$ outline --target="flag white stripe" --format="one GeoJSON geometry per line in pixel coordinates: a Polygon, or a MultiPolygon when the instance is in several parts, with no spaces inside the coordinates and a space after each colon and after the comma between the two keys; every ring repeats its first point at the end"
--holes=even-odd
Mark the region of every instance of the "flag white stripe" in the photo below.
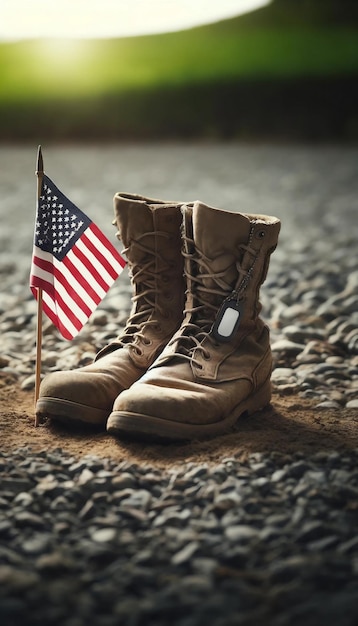
{"type": "Polygon", "coordinates": [[[34,247],[34,251],[33,255],[46,261],[51,264],[53,263],[53,258],[54,258],[52,254],[48,252],[44,251],[40,248],[35,245],[34,247]]]}

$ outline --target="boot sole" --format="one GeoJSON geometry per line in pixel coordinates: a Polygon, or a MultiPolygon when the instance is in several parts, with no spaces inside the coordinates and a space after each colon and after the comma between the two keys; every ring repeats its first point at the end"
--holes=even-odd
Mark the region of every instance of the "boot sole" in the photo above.
{"type": "Polygon", "coordinates": [[[40,398],[36,404],[36,415],[40,418],[50,418],[65,423],[89,424],[98,426],[101,425],[105,426],[110,411],[105,411],[63,399],[47,397],[45,398],[40,398]]]}
{"type": "Polygon", "coordinates": [[[114,435],[126,435],[131,437],[140,438],[171,440],[194,440],[207,439],[228,433],[235,425],[241,416],[245,415],[249,416],[263,409],[270,403],[271,397],[271,389],[270,378],[266,383],[253,394],[240,403],[226,418],[218,422],[203,425],[193,424],[188,424],[166,420],[143,414],[121,411],[115,411],[111,413],[107,423],[107,432],[114,435]]]}

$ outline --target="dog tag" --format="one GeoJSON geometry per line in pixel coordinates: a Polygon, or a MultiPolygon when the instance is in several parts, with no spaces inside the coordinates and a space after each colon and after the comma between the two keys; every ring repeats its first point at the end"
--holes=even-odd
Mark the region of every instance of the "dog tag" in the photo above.
{"type": "Polygon", "coordinates": [[[236,332],[241,321],[241,317],[243,312],[242,302],[237,302],[236,298],[224,301],[224,302],[219,311],[212,329],[212,333],[215,339],[222,342],[228,342],[236,332]]]}

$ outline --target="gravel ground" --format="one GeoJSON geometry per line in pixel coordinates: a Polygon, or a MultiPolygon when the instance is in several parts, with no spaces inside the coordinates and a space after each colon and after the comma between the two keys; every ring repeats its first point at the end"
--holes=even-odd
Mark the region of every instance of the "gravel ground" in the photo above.
{"type": "MultiPolygon", "coordinates": [[[[184,462],[175,469],[90,456],[72,457],[62,450],[35,452],[27,446],[0,455],[0,623],[81,626],[89,622],[112,625],[177,624],[181,626],[267,624],[282,626],[330,624],[352,626],[358,623],[358,543],[357,534],[358,491],[357,450],[251,454],[244,462],[235,454],[216,463],[184,462]]],[[[358,275],[357,246],[358,149],[338,147],[211,145],[167,145],[44,148],[45,170],[55,183],[114,240],[111,201],[116,190],[164,198],[202,201],[224,209],[275,215],[282,219],[282,232],[262,294],[263,313],[271,328],[274,359],[273,386],[276,396],[311,402],[321,416],[326,411],[338,421],[358,407],[358,275]]],[[[31,255],[34,214],[36,148],[0,147],[0,255],[2,352],[0,356],[0,380],[14,382],[25,390],[33,389],[35,305],[27,287],[31,255]]],[[[115,336],[128,313],[130,293],[128,279],[122,276],[75,341],[68,344],[46,322],[44,330],[43,371],[68,368],[88,362],[99,348],[115,336]]]]}
{"type": "Polygon", "coordinates": [[[60,452],[33,455],[23,448],[10,456],[0,455],[0,468],[7,473],[2,482],[0,537],[0,612],[2,624],[45,625],[50,624],[74,626],[92,623],[104,624],[205,626],[211,624],[223,626],[276,624],[282,626],[355,625],[357,618],[358,537],[351,530],[356,528],[358,505],[358,453],[343,457],[335,452],[320,454],[308,459],[303,456],[253,455],[247,463],[238,463],[235,458],[224,458],[217,467],[194,463],[170,472],[155,471],[150,467],[115,463],[86,456],[79,461],[60,452]]]}

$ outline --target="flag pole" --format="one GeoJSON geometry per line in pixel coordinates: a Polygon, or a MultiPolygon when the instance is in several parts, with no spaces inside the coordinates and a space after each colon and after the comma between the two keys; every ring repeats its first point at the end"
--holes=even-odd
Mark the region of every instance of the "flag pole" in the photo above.
{"type": "MultiPolygon", "coordinates": [[[[37,310],[37,323],[36,346],[36,356],[35,379],[35,407],[39,396],[39,391],[41,379],[41,370],[42,348],[42,289],[38,287],[37,310]]],[[[37,192],[36,199],[38,208],[38,205],[42,190],[43,174],[44,176],[43,160],[41,146],[39,146],[37,156],[37,165],[35,173],[37,177],[37,192]]],[[[38,427],[38,418],[35,412],[35,427],[38,427]]]]}

